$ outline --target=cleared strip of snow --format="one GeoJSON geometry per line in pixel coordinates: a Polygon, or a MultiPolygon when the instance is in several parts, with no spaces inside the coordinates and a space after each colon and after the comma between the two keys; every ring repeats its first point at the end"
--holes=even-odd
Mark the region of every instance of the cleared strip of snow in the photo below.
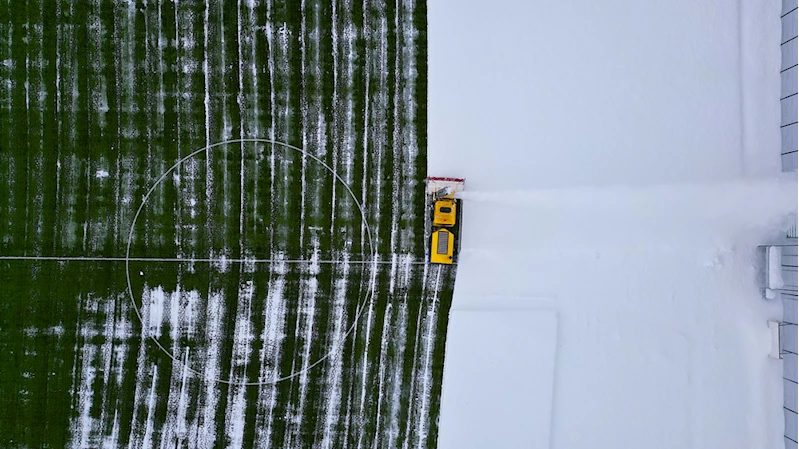
{"type": "MultiPolygon", "coordinates": [[[[419,143],[417,138],[416,119],[418,112],[416,89],[416,82],[419,75],[416,67],[417,47],[415,43],[419,33],[414,24],[413,15],[417,7],[415,0],[398,2],[397,20],[398,33],[397,40],[402,50],[397,52],[397,65],[396,69],[397,85],[396,95],[401,95],[401,99],[395,99],[396,104],[401,105],[397,112],[402,115],[394,118],[398,124],[401,116],[405,124],[401,129],[401,142],[395,142],[395,146],[402,164],[397,170],[401,170],[404,177],[404,183],[401,187],[396,175],[397,182],[394,186],[394,191],[399,192],[400,200],[396,216],[401,217],[407,210],[413,210],[418,179],[422,174],[418,173],[414,163],[419,155],[419,143]]],[[[409,253],[415,251],[414,247],[418,230],[411,226],[406,226],[399,230],[399,249],[393,250],[403,253],[409,253]]]]}

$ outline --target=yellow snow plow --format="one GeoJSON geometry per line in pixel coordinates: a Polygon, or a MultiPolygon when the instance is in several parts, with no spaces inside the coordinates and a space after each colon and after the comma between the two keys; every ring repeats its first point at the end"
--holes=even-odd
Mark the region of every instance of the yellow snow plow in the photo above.
{"type": "Polygon", "coordinates": [[[457,208],[456,201],[453,199],[444,198],[435,202],[434,211],[433,226],[441,226],[450,227],[456,225],[456,212],[457,208]]]}
{"type": "Polygon", "coordinates": [[[430,215],[430,236],[429,259],[431,263],[444,264],[452,264],[456,260],[458,243],[460,208],[460,199],[455,199],[455,194],[463,190],[464,180],[459,178],[444,178],[428,177],[426,191],[428,199],[428,204],[432,209],[430,215]]]}
{"type": "Polygon", "coordinates": [[[431,263],[448,264],[452,264],[453,258],[454,234],[443,228],[433,232],[432,238],[431,253],[430,259],[431,263]]]}

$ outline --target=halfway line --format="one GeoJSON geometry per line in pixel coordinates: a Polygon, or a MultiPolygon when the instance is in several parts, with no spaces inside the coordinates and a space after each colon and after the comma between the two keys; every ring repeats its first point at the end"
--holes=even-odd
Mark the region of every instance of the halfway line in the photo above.
{"type": "MultiPolygon", "coordinates": [[[[320,260],[316,261],[303,259],[288,260],[280,259],[238,259],[216,258],[160,258],[132,257],[128,259],[121,257],[72,257],[50,256],[0,256],[0,260],[21,260],[44,261],[70,261],[101,262],[105,261],[112,262],[123,262],[127,260],[134,262],[168,262],[191,263],[290,263],[294,264],[307,263],[332,264],[342,263],[361,264],[391,264],[394,262],[388,260],[370,261],[358,260],[354,261],[334,260],[320,260]]],[[[411,261],[409,262],[396,262],[399,264],[403,263],[408,264],[426,264],[426,261],[411,261]]]]}

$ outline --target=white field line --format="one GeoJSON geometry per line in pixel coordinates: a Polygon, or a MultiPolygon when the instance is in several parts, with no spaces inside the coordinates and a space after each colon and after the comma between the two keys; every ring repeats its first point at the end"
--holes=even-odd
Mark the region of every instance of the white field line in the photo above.
{"type": "MultiPolygon", "coordinates": [[[[47,261],[70,262],[122,262],[126,261],[137,262],[143,262],[166,263],[170,262],[181,263],[215,263],[224,266],[227,264],[236,263],[252,264],[265,263],[306,264],[390,264],[396,263],[391,260],[343,260],[345,259],[333,260],[295,259],[259,259],[216,257],[208,258],[180,258],[182,257],[168,258],[132,257],[131,258],[117,257],[84,257],[78,256],[74,257],[64,256],[0,256],[0,260],[19,261],[47,261]]],[[[416,265],[424,265],[428,262],[422,261],[409,261],[404,263],[416,265]]]]}

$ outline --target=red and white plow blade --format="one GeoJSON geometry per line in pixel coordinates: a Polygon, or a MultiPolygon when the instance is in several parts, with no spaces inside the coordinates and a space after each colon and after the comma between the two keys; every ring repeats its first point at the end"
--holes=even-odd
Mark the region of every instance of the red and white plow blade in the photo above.
{"type": "Polygon", "coordinates": [[[461,178],[445,177],[428,177],[426,181],[426,194],[433,194],[442,190],[443,189],[451,189],[450,193],[456,194],[457,193],[463,191],[465,179],[461,178]]]}

